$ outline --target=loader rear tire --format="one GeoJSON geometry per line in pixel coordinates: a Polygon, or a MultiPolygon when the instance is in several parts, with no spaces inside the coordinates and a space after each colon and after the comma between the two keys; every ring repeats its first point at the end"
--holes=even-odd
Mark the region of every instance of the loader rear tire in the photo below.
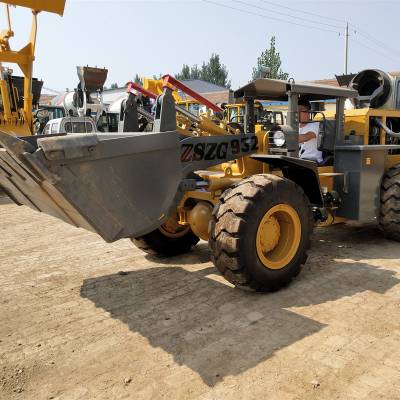
{"type": "Polygon", "coordinates": [[[196,245],[200,240],[192,231],[189,226],[180,226],[177,221],[177,218],[174,216],[159,228],[143,236],[135,238],[131,238],[131,241],[141,250],[151,255],[169,257],[180,255],[190,251],[192,247],[196,245]]]}
{"type": "Polygon", "coordinates": [[[224,192],[220,199],[220,203],[215,207],[210,225],[210,236],[209,243],[212,253],[212,260],[219,271],[229,282],[242,289],[253,291],[275,291],[288,284],[293,278],[299,274],[301,267],[307,260],[307,252],[310,247],[310,237],[314,224],[311,207],[308,199],[301,188],[292,181],[272,175],[253,175],[224,192]]]}
{"type": "Polygon", "coordinates": [[[388,170],[383,179],[381,189],[381,203],[379,221],[379,226],[385,237],[393,240],[400,241],[400,165],[396,165],[388,170]]]}

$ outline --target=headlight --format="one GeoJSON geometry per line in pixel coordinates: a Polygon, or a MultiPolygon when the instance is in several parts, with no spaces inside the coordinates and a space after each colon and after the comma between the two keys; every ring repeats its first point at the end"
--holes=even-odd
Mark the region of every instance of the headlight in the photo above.
{"type": "Polygon", "coordinates": [[[273,137],[273,141],[276,147],[282,147],[285,143],[286,141],[284,132],[280,131],[275,131],[273,137]]]}

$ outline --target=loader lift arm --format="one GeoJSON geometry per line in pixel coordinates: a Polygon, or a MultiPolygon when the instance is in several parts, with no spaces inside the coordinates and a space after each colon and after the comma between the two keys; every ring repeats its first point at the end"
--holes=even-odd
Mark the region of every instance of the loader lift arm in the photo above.
{"type": "Polygon", "coordinates": [[[65,0],[6,0],[5,3],[8,24],[8,28],[0,33],[0,63],[10,63],[17,64],[21,70],[24,76],[24,94],[23,92],[24,105],[22,110],[15,110],[11,107],[11,103],[10,99],[15,95],[14,89],[4,78],[4,72],[1,68],[0,90],[3,101],[3,120],[2,129],[14,134],[25,135],[33,135],[33,130],[32,101],[33,101],[32,86],[33,64],[35,57],[35,52],[37,29],[37,14],[42,11],[56,13],[63,16],[65,4],[65,0]],[[26,7],[32,9],[32,21],[30,37],[26,45],[21,49],[17,51],[11,49],[9,39],[14,36],[14,32],[12,31],[9,5],[26,7]]]}
{"type": "MultiPolygon", "coordinates": [[[[178,89],[209,109],[218,115],[212,119],[210,115],[195,115],[181,106],[175,104],[174,107],[177,114],[176,119],[178,124],[177,128],[180,133],[186,136],[223,136],[237,134],[236,130],[228,125],[222,123],[223,121],[219,119],[223,111],[220,107],[210,101],[200,94],[194,91],[181,82],[169,75],[164,75],[162,79],[162,85],[153,85],[152,90],[149,90],[133,82],[127,82],[128,89],[127,90],[130,94],[135,90],[152,99],[158,101],[159,96],[167,89],[172,92],[178,89]],[[157,94],[153,92],[157,89],[157,94]]],[[[165,119],[166,115],[164,112],[163,118],[165,119]]]]}

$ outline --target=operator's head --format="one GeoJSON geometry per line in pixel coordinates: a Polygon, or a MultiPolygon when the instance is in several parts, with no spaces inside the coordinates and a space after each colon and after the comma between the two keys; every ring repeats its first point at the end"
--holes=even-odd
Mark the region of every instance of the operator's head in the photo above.
{"type": "Polygon", "coordinates": [[[299,120],[300,123],[304,123],[309,121],[310,119],[310,107],[311,109],[310,103],[308,100],[304,99],[300,99],[298,102],[298,106],[299,120]]]}

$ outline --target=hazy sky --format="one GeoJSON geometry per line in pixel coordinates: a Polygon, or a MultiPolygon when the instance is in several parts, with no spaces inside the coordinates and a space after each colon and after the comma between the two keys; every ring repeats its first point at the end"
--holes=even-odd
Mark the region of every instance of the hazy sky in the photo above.
{"type": "MultiPolygon", "coordinates": [[[[75,65],[106,66],[109,70],[108,86],[114,82],[123,84],[137,74],[144,76],[179,72],[183,63],[201,65],[213,52],[219,54],[223,63],[227,66],[233,89],[248,82],[258,56],[268,46],[271,36],[276,36],[277,46],[283,61],[282,69],[297,80],[308,80],[332,77],[343,72],[344,46],[344,20],[351,23],[349,46],[349,71],[355,72],[365,68],[378,68],[388,71],[400,70],[400,23],[400,1],[370,1],[366,0],[328,1],[211,0],[213,4],[205,0],[167,1],[67,0],[64,17],[45,13],[40,14],[35,67],[35,76],[45,81],[44,87],[60,90],[75,87],[77,82],[75,65]]],[[[28,35],[30,27],[30,10],[18,8],[12,10],[13,28],[17,36],[11,42],[16,49],[23,44],[28,35]]]]}

